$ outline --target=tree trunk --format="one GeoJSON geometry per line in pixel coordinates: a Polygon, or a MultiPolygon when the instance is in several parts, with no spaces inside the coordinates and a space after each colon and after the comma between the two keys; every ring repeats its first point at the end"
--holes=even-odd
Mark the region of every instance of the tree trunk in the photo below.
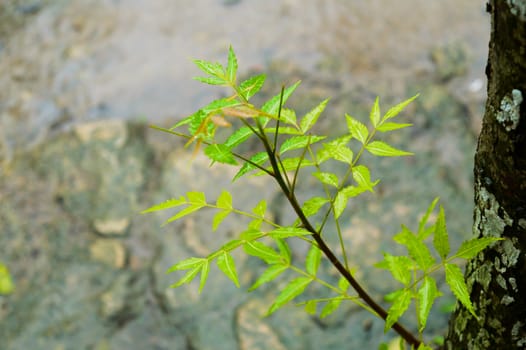
{"type": "Polygon", "coordinates": [[[493,236],[506,238],[482,252],[466,266],[466,279],[478,320],[459,304],[450,320],[449,329],[445,344],[445,349],[526,349],[526,125],[526,0],[491,0],[487,6],[492,24],[486,73],[488,80],[488,96],[481,134],[479,138],[474,167],[475,185],[474,234],[480,237],[493,236]]]}

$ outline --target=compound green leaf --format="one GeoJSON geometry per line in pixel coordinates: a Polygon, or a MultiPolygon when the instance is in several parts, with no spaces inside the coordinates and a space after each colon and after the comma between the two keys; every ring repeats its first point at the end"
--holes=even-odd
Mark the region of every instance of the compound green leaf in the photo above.
{"type": "Polygon", "coordinates": [[[320,318],[322,319],[328,316],[338,309],[343,299],[339,297],[328,301],[324,306],[320,314],[320,318]]]}
{"type": "Polygon", "coordinates": [[[394,236],[394,240],[399,243],[406,246],[408,250],[410,256],[414,259],[417,264],[419,268],[425,271],[434,265],[434,260],[427,246],[415,235],[409,230],[404,226],[402,224],[402,231],[394,236]]]}
{"type": "Polygon", "coordinates": [[[170,285],[170,288],[176,288],[184,284],[191,282],[200,271],[201,271],[202,265],[199,265],[186,272],[184,276],[177,282],[174,284],[170,285]]]}
{"type": "Polygon", "coordinates": [[[468,241],[463,242],[454,257],[458,257],[466,259],[471,259],[488,246],[493,243],[497,241],[502,240],[502,238],[490,237],[484,237],[480,238],[476,238],[468,241]]]}
{"type": "Polygon", "coordinates": [[[258,216],[262,218],[264,217],[266,212],[267,204],[265,200],[262,200],[253,208],[252,212],[258,216]]]}
{"type": "Polygon", "coordinates": [[[319,211],[322,206],[329,202],[330,201],[325,198],[321,197],[313,197],[306,201],[305,202],[302,207],[302,210],[306,217],[308,217],[314,215],[319,211]]]}
{"type": "Polygon", "coordinates": [[[314,276],[315,276],[318,270],[321,260],[321,251],[316,244],[312,244],[307,254],[305,263],[306,271],[310,274],[314,276]]]}
{"type": "Polygon", "coordinates": [[[269,309],[267,315],[271,314],[296,297],[302,293],[305,289],[313,280],[312,278],[302,277],[298,277],[289,282],[287,286],[283,289],[269,309]]]}
{"type": "Polygon", "coordinates": [[[440,197],[436,197],[428,207],[426,212],[419,222],[418,234],[417,234],[419,239],[422,240],[426,239],[428,236],[432,231],[425,230],[425,224],[426,226],[428,220],[431,213],[434,209],[440,197]]]}
{"type": "Polygon", "coordinates": [[[354,138],[361,142],[363,144],[365,144],[369,135],[367,127],[362,123],[356,119],[347,114],[345,115],[349,132],[352,136],[354,138]]]}
{"type": "Polygon", "coordinates": [[[223,253],[218,257],[216,262],[219,268],[238,288],[240,287],[236,270],[235,263],[235,262],[232,256],[227,251],[223,251],[223,253]]]}
{"type": "Polygon", "coordinates": [[[280,154],[284,154],[286,152],[290,150],[298,149],[307,147],[308,145],[313,144],[322,140],[326,138],[325,136],[304,135],[300,136],[295,136],[291,137],[283,142],[280,148],[280,154]]]}
{"type": "Polygon", "coordinates": [[[376,184],[371,183],[370,174],[369,170],[366,166],[362,165],[357,165],[352,168],[352,175],[354,180],[355,180],[358,185],[358,187],[364,188],[370,192],[374,192],[372,187],[376,184]]]}
{"type": "Polygon", "coordinates": [[[348,198],[344,191],[343,190],[338,192],[334,200],[333,206],[334,208],[334,213],[335,219],[338,219],[345,209],[347,204],[348,198]]]}
{"type": "Polygon", "coordinates": [[[205,155],[207,155],[211,160],[226,164],[234,165],[238,164],[233,155],[231,151],[226,145],[222,144],[212,144],[207,146],[204,150],[205,155]]]}
{"type": "MultiPolygon", "coordinates": [[[[273,115],[277,115],[280,106],[279,106],[281,98],[281,93],[274,96],[263,105],[261,109],[265,112],[270,114],[273,115]]],[[[291,86],[285,89],[283,93],[283,104],[286,104],[285,103],[294,91],[299,85],[301,81],[297,82],[291,86]]]]}
{"type": "Polygon", "coordinates": [[[260,258],[268,264],[272,264],[280,262],[282,259],[281,255],[272,248],[260,242],[256,241],[249,241],[243,245],[245,252],[250,255],[260,258]]]}
{"type": "Polygon", "coordinates": [[[231,84],[235,84],[238,65],[237,59],[233,50],[231,46],[229,47],[228,60],[226,74],[228,80],[231,84]]]}
{"type": "Polygon", "coordinates": [[[426,275],[418,291],[418,298],[419,302],[417,306],[418,308],[419,332],[423,331],[426,325],[427,320],[432,306],[436,298],[438,298],[441,294],[438,290],[434,279],[426,275]]]}
{"type": "Polygon", "coordinates": [[[390,108],[387,112],[382,119],[382,121],[385,121],[392,118],[396,116],[410,103],[420,95],[418,94],[417,94],[412,97],[390,108]]]}
{"type": "Polygon", "coordinates": [[[179,206],[187,203],[186,199],[182,196],[179,198],[170,199],[162,203],[153,206],[147,209],[142,211],[141,214],[159,211],[179,206]]]}
{"type": "Polygon", "coordinates": [[[380,112],[379,101],[379,97],[376,97],[375,101],[371,109],[370,114],[370,121],[374,128],[376,128],[380,121],[380,112]]]}
{"type": "Polygon", "coordinates": [[[230,251],[235,249],[240,246],[244,243],[243,240],[235,239],[224,244],[221,248],[222,250],[226,251],[230,251]]]}
{"type": "Polygon", "coordinates": [[[248,100],[259,91],[262,87],[265,81],[266,77],[264,74],[260,74],[251,77],[241,83],[239,87],[241,93],[246,100],[248,100]]]}
{"type": "Polygon", "coordinates": [[[319,117],[325,108],[329,100],[330,99],[326,99],[320,103],[304,116],[300,122],[300,128],[301,130],[304,134],[313,127],[316,123],[319,117]]]}
{"type": "Polygon", "coordinates": [[[408,123],[398,123],[391,122],[387,122],[379,124],[376,129],[377,130],[381,132],[386,132],[400,129],[412,126],[412,124],[408,123]]]}
{"type": "MultiPolygon", "coordinates": [[[[249,172],[253,170],[257,169],[256,166],[248,162],[245,162],[236,175],[234,176],[233,181],[237,180],[239,178],[249,172]]],[[[261,152],[254,154],[250,159],[251,162],[258,165],[263,165],[269,158],[268,159],[268,154],[265,152],[261,152]]]]}
{"type": "Polygon", "coordinates": [[[467,287],[462,273],[460,269],[457,265],[446,263],[445,266],[445,272],[446,282],[449,286],[452,292],[456,297],[473,316],[477,317],[470,299],[467,287]]]}
{"type": "Polygon", "coordinates": [[[446,258],[450,251],[450,246],[448,238],[448,235],[444,210],[442,206],[440,206],[439,216],[438,216],[435,228],[435,232],[433,242],[435,248],[439,254],[442,259],[446,258]]]}
{"type": "Polygon", "coordinates": [[[300,236],[309,235],[312,233],[307,230],[303,228],[299,227],[296,227],[291,226],[287,227],[281,227],[273,230],[269,232],[268,233],[269,236],[275,238],[280,238],[295,237],[300,236]]]}
{"type": "Polygon", "coordinates": [[[198,292],[201,293],[206,283],[208,276],[209,272],[210,262],[209,260],[206,260],[206,263],[202,265],[201,270],[200,286],[199,287],[198,292]]]}
{"type": "Polygon", "coordinates": [[[278,264],[274,264],[270,266],[265,271],[248,290],[248,291],[252,291],[256,289],[261,286],[261,285],[269,282],[273,280],[283,273],[289,267],[286,265],[278,264]]]}
{"type": "Polygon", "coordinates": [[[384,142],[380,141],[373,141],[364,147],[368,150],[368,151],[374,155],[379,156],[393,157],[398,156],[403,156],[412,155],[413,153],[397,149],[391,146],[384,142]]]}
{"type": "Polygon", "coordinates": [[[318,179],[323,183],[334,187],[338,187],[339,182],[338,178],[335,174],[327,172],[316,172],[311,175],[315,176],[318,179]]]}
{"type": "Polygon", "coordinates": [[[212,76],[225,79],[224,78],[225,74],[224,69],[221,64],[207,61],[203,60],[195,59],[193,61],[198,67],[200,69],[204,72],[212,76]]]}
{"type": "Polygon", "coordinates": [[[402,289],[404,290],[400,290],[388,312],[384,329],[384,332],[387,332],[392,326],[403,314],[409,306],[411,302],[411,291],[407,289],[402,289]]]}
{"type": "Polygon", "coordinates": [[[394,256],[386,253],[384,255],[384,259],[386,263],[386,266],[391,273],[394,278],[405,285],[408,286],[411,280],[411,270],[413,266],[412,260],[405,256],[394,256]]]}

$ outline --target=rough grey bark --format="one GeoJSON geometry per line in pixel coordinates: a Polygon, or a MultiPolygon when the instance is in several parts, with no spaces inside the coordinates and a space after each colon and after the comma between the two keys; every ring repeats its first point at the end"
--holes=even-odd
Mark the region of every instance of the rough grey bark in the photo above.
{"type": "Polygon", "coordinates": [[[484,119],[475,157],[475,191],[474,234],[480,237],[493,236],[506,238],[487,249],[470,262],[466,268],[466,278],[478,319],[472,316],[465,308],[458,305],[450,321],[449,331],[445,345],[445,349],[526,349],[526,125],[526,0],[490,0],[486,7],[491,16],[492,25],[486,74],[488,78],[488,97],[484,119]]]}

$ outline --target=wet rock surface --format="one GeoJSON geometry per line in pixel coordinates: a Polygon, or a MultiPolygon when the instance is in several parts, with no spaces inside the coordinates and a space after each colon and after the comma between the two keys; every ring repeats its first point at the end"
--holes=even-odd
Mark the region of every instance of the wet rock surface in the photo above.
{"type": "MultiPolygon", "coordinates": [[[[196,6],[177,9],[167,1],[152,2],[137,0],[126,5],[112,1],[93,0],[87,1],[34,2],[36,11],[11,6],[15,14],[8,36],[0,29],[0,160],[0,260],[9,267],[17,288],[13,294],[0,297],[0,349],[376,349],[381,340],[387,341],[393,334],[382,335],[383,324],[351,303],[323,321],[292,306],[267,318],[261,318],[283,284],[281,280],[248,294],[244,291],[265,267],[243,254],[234,253],[242,287],[239,291],[218,269],[211,271],[206,290],[199,296],[195,283],[176,289],[168,288],[179,276],[164,273],[171,265],[189,256],[205,256],[241,231],[247,221],[230,216],[215,233],[211,231],[213,212],[204,211],[167,226],[160,226],[170,213],[138,215],[142,209],[192,190],[204,191],[212,202],[224,188],[232,191],[235,207],[252,208],[262,198],[269,202],[269,213],[283,224],[295,220],[274,185],[269,179],[248,178],[232,183],[233,168],[218,165],[210,168],[207,159],[182,148],[184,142],[150,129],[137,117],[146,115],[159,124],[168,125],[221,93],[189,83],[187,56],[180,58],[177,64],[169,60],[184,55],[222,60],[231,39],[242,64],[254,64],[246,72],[271,72],[261,99],[278,92],[283,82],[304,81],[290,104],[301,114],[328,96],[334,97],[317,131],[336,135],[341,131],[344,111],[365,121],[374,96],[380,95],[383,108],[419,91],[422,95],[404,116],[414,127],[385,139],[399,147],[416,152],[414,157],[396,160],[365,158],[374,178],[382,178],[376,195],[366,195],[351,203],[351,216],[342,224],[352,263],[360,280],[377,297],[396,286],[371,264],[382,259],[382,250],[396,252],[391,239],[403,222],[413,228],[433,197],[440,196],[445,207],[453,247],[469,236],[472,218],[472,156],[483,104],[483,64],[487,37],[473,38],[486,25],[473,26],[475,20],[483,21],[483,4],[474,7],[472,1],[449,1],[456,9],[458,36],[453,44],[425,40],[409,32],[419,23],[409,19],[398,27],[400,38],[412,38],[416,44],[404,58],[389,56],[389,51],[404,55],[404,50],[376,39],[346,44],[342,23],[352,30],[353,38],[376,37],[387,24],[374,24],[369,30],[365,9],[358,5],[348,17],[339,16],[346,7],[330,0],[325,10],[313,2],[286,1],[281,5],[250,5],[249,1],[199,1],[196,6]],[[247,14],[255,23],[290,18],[303,6],[313,26],[288,21],[285,27],[292,39],[312,37],[313,41],[301,47],[281,43],[275,31],[260,32],[260,47],[234,33],[235,21],[216,38],[212,29],[216,16],[247,14]],[[216,14],[203,11],[201,28],[188,24],[189,16],[209,6],[216,14]],[[333,36],[318,35],[309,31],[323,28],[333,36]],[[352,49],[369,50],[368,56],[352,54],[352,49]],[[273,53],[285,45],[284,54],[273,53]],[[332,15],[335,27],[328,27],[332,15]],[[268,14],[261,18],[252,12],[268,14]]],[[[448,317],[438,310],[452,300],[447,298],[434,308],[428,324],[429,334],[443,334],[448,317]]],[[[427,10],[445,18],[449,12],[431,7],[421,14],[428,21],[427,34],[434,38],[435,18],[428,17],[427,10]]],[[[298,191],[304,197],[314,194],[313,182],[300,183],[298,191]]],[[[322,287],[308,291],[310,297],[325,296],[322,287]]],[[[406,0],[396,12],[410,7],[414,1],[406,0]]],[[[324,265],[328,278],[337,278],[331,268],[324,265]]],[[[298,255],[306,248],[300,244],[294,247],[298,255]]],[[[379,10],[380,1],[371,1],[372,8],[379,10]]],[[[11,0],[16,6],[29,5],[11,0]]]]}

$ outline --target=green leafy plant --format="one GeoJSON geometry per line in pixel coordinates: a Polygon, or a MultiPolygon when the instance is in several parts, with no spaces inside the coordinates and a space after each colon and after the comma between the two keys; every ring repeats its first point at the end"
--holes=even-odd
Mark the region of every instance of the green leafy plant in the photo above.
{"type": "Polygon", "coordinates": [[[326,135],[316,135],[312,131],[329,100],[324,100],[299,119],[294,110],[285,107],[286,102],[298,86],[299,82],[285,88],[261,106],[256,106],[249,101],[263,86],[266,76],[260,73],[239,83],[237,73],[238,64],[234,51],[230,47],[227,65],[201,60],[193,61],[206,75],[195,79],[208,84],[228,87],[232,92],[230,96],[216,100],[169,128],[151,126],[158,130],[186,138],[188,145],[195,143],[195,152],[204,147],[204,153],[213,163],[223,163],[239,168],[232,180],[248,175],[272,177],[298,218],[293,222],[285,226],[272,221],[266,213],[267,204],[263,199],[250,211],[237,209],[229,192],[223,191],[217,199],[209,201],[203,192],[190,192],[147,209],[143,213],[178,208],[178,212],[165,222],[171,222],[208,207],[216,211],[211,229],[216,230],[223,220],[234,213],[251,219],[246,229],[216,251],[205,257],[191,257],[174,264],[168,272],[184,271],[183,275],[172,287],[178,287],[200,276],[199,292],[205,287],[211,264],[215,263],[228,279],[240,288],[236,264],[231,252],[237,249],[262,260],[268,267],[247,290],[251,291],[289,273],[289,280],[270,306],[266,314],[271,314],[299,296],[314,282],[325,286],[329,293],[326,298],[311,300],[302,303],[308,313],[316,313],[321,303],[320,317],[325,317],[336,311],[343,302],[356,303],[385,321],[385,331],[392,328],[401,336],[401,344],[408,343],[413,349],[431,349],[422,338],[431,307],[440,295],[433,272],[444,269],[447,283],[458,300],[474,313],[460,268],[454,263],[454,259],[469,259],[498,239],[494,238],[473,239],[462,244],[457,253],[451,254],[444,210],[441,205],[436,223],[427,223],[437,204],[438,198],[433,201],[420,221],[415,233],[405,226],[394,237],[395,242],[407,248],[408,255],[396,256],[385,252],[384,259],[375,266],[388,271],[402,286],[385,297],[392,305],[387,311],[368,294],[352,273],[342,234],[340,222],[350,201],[366,192],[373,192],[379,180],[372,180],[370,169],[361,162],[364,151],[379,157],[410,156],[410,152],[398,149],[376,138],[381,134],[411,126],[394,120],[417,96],[412,97],[392,107],[382,116],[378,97],[371,108],[368,125],[349,115],[345,115],[347,129],[344,134],[331,138],[326,135]],[[310,177],[316,179],[325,194],[299,202],[297,195],[297,183],[310,177]],[[399,323],[399,319],[408,309],[414,303],[419,329],[415,335],[399,323]],[[333,284],[318,273],[322,259],[326,259],[338,272],[341,278],[333,284]],[[289,243],[293,239],[300,239],[311,245],[303,259],[293,259],[289,243]],[[239,146],[251,139],[257,140],[262,150],[251,154],[238,153],[239,146]],[[220,127],[230,127],[232,131],[225,140],[216,139],[216,130],[220,127]],[[339,245],[335,247],[329,245],[327,236],[335,234],[339,245]],[[340,173],[334,172],[334,163],[343,163],[345,169],[340,173]],[[327,232],[328,220],[334,220],[335,232],[327,232]],[[176,130],[182,127],[187,127],[187,134],[176,130]],[[431,239],[434,255],[426,242],[431,239]]]}
{"type": "Polygon", "coordinates": [[[8,269],[7,268],[4,264],[0,262],[0,295],[4,294],[4,295],[12,293],[14,289],[14,285],[10,274],[8,269]]]}

